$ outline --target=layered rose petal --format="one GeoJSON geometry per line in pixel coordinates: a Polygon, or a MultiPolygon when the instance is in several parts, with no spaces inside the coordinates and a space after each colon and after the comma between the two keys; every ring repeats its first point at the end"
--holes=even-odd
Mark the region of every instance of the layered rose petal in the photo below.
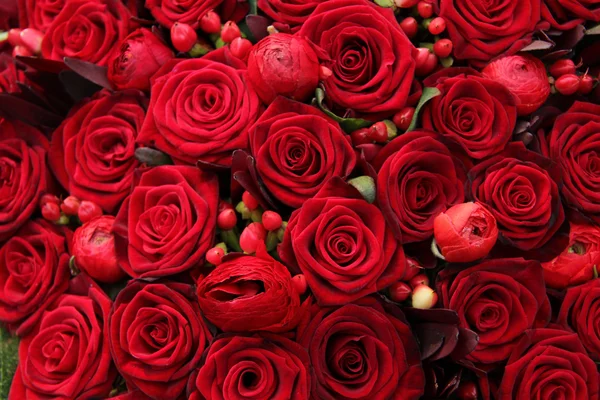
{"type": "Polygon", "coordinates": [[[600,1],[596,0],[543,0],[541,13],[542,19],[550,23],[553,28],[564,31],[570,30],[576,26],[583,23],[587,20],[596,22],[600,22],[600,1]]]}
{"type": "Polygon", "coordinates": [[[318,5],[323,1],[313,0],[258,0],[257,4],[259,9],[263,11],[268,16],[279,23],[290,25],[290,26],[294,32],[301,28],[302,24],[306,21],[318,5]]]}
{"type": "Polygon", "coordinates": [[[43,32],[47,30],[65,5],[67,0],[19,0],[19,18],[21,28],[33,28],[43,32]]]}

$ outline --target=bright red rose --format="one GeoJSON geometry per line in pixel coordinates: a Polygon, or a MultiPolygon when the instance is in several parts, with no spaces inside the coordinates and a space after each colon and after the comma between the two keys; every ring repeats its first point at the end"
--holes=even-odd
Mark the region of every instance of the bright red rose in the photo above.
{"type": "Polygon", "coordinates": [[[352,172],[356,163],[356,156],[351,144],[349,136],[344,134],[338,124],[316,108],[280,97],[272,103],[249,130],[250,150],[256,161],[256,167],[262,181],[274,198],[291,207],[299,207],[307,200],[314,196],[329,179],[334,176],[345,178],[352,172]]]}
{"type": "Polygon", "coordinates": [[[49,154],[49,164],[59,182],[73,196],[96,203],[107,213],[113,212],[130,192],[134,169],[140,165],[134,155],[137,137],[143,123],[147,104],[147,100],[142,93],[134,90],[111,93],[105,90],[100,92],[91,99],[78,106],[53,133],[51,147],[49,154]]]}
{"type": "Polygon", "coordinates": [[[46,153],[49,147],[48,141],[42,133],[29,126],[17,121],[10,121],[0,117],[0,242],[7,240],[26,222],[37,208],[39,198],[47,189],[51,178],[46,165],[46,153]]]}
{"type": "Polygon", "coordinates": [[[212,337],[203,319],[197,304],[192,286],[179,283],[146,283],[139,281],[131,281],[117,296],[110,318],[110,340],[113,357],[118,370],[125,379],[129,388],[137,388],[152,399],[177,399],[184,391],[190,374],[199,364],[203,353],[212,337]]]}
{"type": "Polygon", "coordinates": [[[394,306],[384,305],[372,297],[366,297],[354,303],[345,305],[340,308],[325,308],[313,307],[312,317],[299,327],[297,341],[308,350],[316,378],[316,387],[312,398],[323,400],[359,400],[382,399],[415,400],[420,398],[424,391],[425,376],[422,368],[417,344],[401,311],[394,306]]]}
{"type": "Polygon", "coordinates": [[[519,249],[526,250],[538,249],[548,242],[564,221],[565,217],[559,194],[560,173],[557,167],[548,159],[526,149],[521,142],[509,144],[504,152],[480,163],[468,172],[471,183],[471,194],[474,200],[483,203],[494,216],[503,238],[519,249]]]}
{"type": "Polygon", "coordinates": [[[23,69],[12,57],[5,53],[0,53],[0,93],[19,93],[21,90],[18,85],[20,83],[27,84],[28,80],[23,69]]]}
{"type": "Polygon", "coordinates": [[[550,305],[546,294],[541,265],[536,261],[528,261],[518,258],[516,259],[494,259],[466,269],[457,267],[443,269],[438,276],[437,291],[444,308],[452,309],[458,313],[461,327],[472,330],[480,337],[477,346],[466,358],[476,363],[493,364],[506,360],[527,329],[543,326],[550,320],[550,305]]]}
{"type": "Polygon", "coordinates": [[[280,23],[289,25],[294,32],[300,29],[302,25],[309,17],[318,5],[323,2],[319,0],[295,0],[291,1],[287,0],[258,0],[257,4],[258,8],[264,12],[269,17],[275,21],[280,23]]]}
{"type": "Polygon", "coordinates": [[[429,238],[433,233],[433,223],[436,216],[450,207],[464,201],[464,187],[465,175],[459,162],[442,142],[437,134],[424,131],[413,131],[399,136],[383,147],[372,164],[377,171],[377,201],[383,213],[398,238],[404,243],[421,241],[429,238]]]}
{"type": "Polygon", "coordinates": [[[542,9],[541,11],[542,19],[549,22],[552,28],[560,30],[569,30],[580,24],[584,23],[586,20],[596,22],[600,22],[600,1],[596,0],[542,0],[542,9]]]}
{"type": "Polygon", "coordinates": [[[409,96],[414,75],[416,50],[399,26],[391,9],[382,8],[371,2],[360,0],[334,0],[321,3],[304,23],[296,35],[306,38],[321,47],[331,58],[331,62],[325,64],[333,71],[333,75],[324,82],[327,99],[343,112],[350,109],[361,115],[374,119],[390,116],[402,110],[409,96]]]}
{"type": "Polygon", "coordinates": [[[581,399],[598,400],[599,380],[595,363],[590,359],[576,334],[556,329],[535,329],[528,332],[517,345],[511,355],[505,368],[502,381],[495,398],[502,400],[522,399],[524,400],[561,398],[562,399],[581,399]]]}
{"type": "Polygon", "coordinates": [[[427,78],[424,82],[425,86],[435,87],[441,91],[441,95],[434,98],[424,106],[422,118],[423,127],[437,132],[459,144],[470,157],[477,159],[482,159],[502,151],[511,138],[516,123],[518,99],[503,85],[493,80],[483,77],[477,72],[468,68],[452,68],[443,70],[427,78]]]}
{"type": "Polygon", "coordinates": [[[128,10],[120,1],[102,0],[68,0],[47,30],[42,43],[42,54],[44,58],[62,61],[64,57],[72,57],[100,65],[106,65],[113,47],[126,37],[131,30],[130,14],[128,10]]]}
{"type": "Polygon", "coordinates": [[[146,28],[141,28],[133,32],[122,41],[120,45],[115,48],[107,63],[108,67],[107,76],[111,83],[119,90],[128,89],[137,89],[145,91],[150,91],[150,79],[158,70],[161,66],[174,57],[173,51],[156,35],[146,28]]]}
{"type": "Polygon", "coordinates": [[[233,150],[248,148],[248,129],[257,119],[262,106],[255,91],[247,82],[245,64],[231,55],[227,46],[198,59],[172,60],[166,63],[152,79],[152,94],[148,116],[145,121],[139,140],[142,143],[150,145],[168,154],[178,162],[182,163],[195,164],[199,159],[210,162],[230,166],[233,150]]]}
{"type": "Polygon", "coordinates": [[[303,273],[310,288],[319,304],[328,306],[344,304],[385,288],[404,276],[406,269],[405,257],[401,246],[386,223],[385,218],[377,207],[364,200],[358,191],[338,178],[333,178],[315,197],[305,202],[301,208],[293,213],[286,228],[284,238],[279,250],[280,257],[288,267],[303,273]]]}
{"type": "Polygon", "coordinates": [[[236,0],[204,0],[200,1],[192,0],[183,1],[179,0],[145,0],[145,7],[151,12],[153,17],[162,25],[169,28],[176,22],[185,23],[191,25],[194,29],[198,29],[201,18],[210,10],[217,9],[223,21],[232,20],[238,20],[244,17],[247,13],[248,5],[243,2],[236,0]]]}
{"type": "Polygon", "coordinates": [[[20,28],[33,28],[45,33],[56,17],[64,7],[67,0],[18,0],[19,4],[19,12],[20,28]]]}

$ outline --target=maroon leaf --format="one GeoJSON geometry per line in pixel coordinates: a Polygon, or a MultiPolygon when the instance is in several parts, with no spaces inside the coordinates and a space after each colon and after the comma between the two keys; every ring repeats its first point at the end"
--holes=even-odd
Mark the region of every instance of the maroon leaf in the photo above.
{"type": "Polygon", "coordinates": [[[107,74],[107,67],[99,66],[95,64],[85,61],[69,57],[65,57],[64,62],[69,68],[81,76],[90,81],[98,85],[103,88],[112,90],[112,86],[108,79],[107,74]]]}
{"type": "Polygon", "coordinates": [[[55,128],[62,122],[62,117],[47,110],[37,105],[12,95],[5,93],[0,93],[0,114],[12,117],[31,125],[55,128]]]}
{"type": "Polygon", "coordinates": [[[68,67],[62,61],[58,61],[38,58],[39,57],[29,57],[17,56],[17,60],[39,71],[53,73],[57,74],[58,73],[65,70],[68,70],[68,67]]]}

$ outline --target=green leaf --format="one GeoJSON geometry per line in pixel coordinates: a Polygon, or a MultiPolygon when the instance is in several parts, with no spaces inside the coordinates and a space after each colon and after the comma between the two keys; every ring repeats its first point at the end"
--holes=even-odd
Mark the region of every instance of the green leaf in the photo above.
{"type": "Polygon", "coordinates": [[[135,156],[141,163],[145,163],[151,166],[170,165],[174,164],[170,157],[166,154],[160,151],[147,147],[140,147],[135,150],[135,156]]]}
{"type": "Polygon", "coordinates": [[[585,35],[599,35],[600,33],[600,25],[598,25],[589,29],[585,30],[585,35]]]}
{"type": "Polygon", "coordinates": [[[339,123],[342,128],[346,133],[350,133],[358,129],[367,127],[371,126],[373,122],[358,118],[343,118],[338,116],[329,110],[323,103],[325,93],[323,89],[317,87],[315,95],[318,107],[326,114],[339,123]]]}
{"type": "Polygon", "coordinates": [[[393,8],[395,5],[393,0],[375,0],[375,3],[380,6],[386,8],[393,8]]]}
{"type": "Polygon", "coordinates": [[[257,5],[257,0],[248,0],[249,6],[249,14],[256,15],[258,14],[257,5]]]}
{"type": "Polygon", "coordinates": [[[425,87],[422,92],[422,95],[415,110],[413,118],[407,130],[407,132],[414,130],[416,127],[420,111],[425,104],[433,98],[438,96],[442,93],[438,90],[440,89],[429,87],[425,87]]]}
{"type": "Polygon", "coordinates": [[[18,363],[18,353],[19,341],[17,337],[12,336],[3,329],[0,329],[0,399],[8,399],[8,395],[13,377],[18,363]]]}

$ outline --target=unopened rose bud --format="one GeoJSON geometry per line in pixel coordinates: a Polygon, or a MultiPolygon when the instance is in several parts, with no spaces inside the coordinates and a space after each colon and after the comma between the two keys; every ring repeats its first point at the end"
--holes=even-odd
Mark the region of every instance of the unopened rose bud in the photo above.
{"type": "Polygon", "coordinates": [[[41,50],[42,42],[44,37],[43,33],[35,29],[29,28],[25,28],[20,33],[20,37],[21,45],[26,47],[34,54],[40,54],[41,50]]]}
{"type": "Polygon", "coordinates": [[[308,287],[307,284],[305,276],[302,274],[298,274],[300,275],[296,275],[292,278],[292,282],[294,286],[298,293],[302,295],[302,294],[306,293],[308,287]]]}
{"type": "Polygon", "coordinates": [[[246,227],[240,236],[240,246],[243,251],[248,254],[254,253],[261,242],[264,243],[265,239],[267,235],[267,232],[262,224],[257,222],[253,222],[246,227]]]}
{"type": "Polygon", "coordinates": [[[572,95],[576,93],[579,87],[579,77],[574,74],[565,74],[556,79],[555,83],[555,87],[558,92],[563,95],[568,96],[572,95]]]}
{"type": "Polygon", "coordinates": [[[410,279],[409,283],[411,287],[415,288],[420,285],[423,285],[428,286],[429,284],[429,278],[424,274],[420,273],[412,278],[413,279],[410,279]]]}
{"type": "Polygon", "coordinates": [[[437,294],[429,286],[423,285],[419,285],[413,289],[412,298],[412,307],[420,309],[429,309],[434,307],[437,302],[438,298],[437,294]]]}
{"type": "Polygon", "coordinates": [[[576,67],[573,61],[569,59],[560,59],[550,66],[549,69],[550,74],[556,79],[564,75],[569,74],[576,74],[576,67]]]}
{"type": "Polygon", "coordinates": [[[64,199],[61,205],[61,209],[65,214],[70,216],[74,216],[78,215],[78,213],[80,205],[80,200],[77,198],[73,196],[68,196],[68,197],[64,199]]]}
{"type": "Polygon", "coordinates": [[[269,231],[274,231],[280,228],[282,224],[282,217],[277,213],[273,211],[265,211],[262,216],[262,222],[264,227],[269,231]]]}
{"type": "Polygon", "coordinates": [[[248,40],[241,37],[236,37],[230,44],[230,50],[232,55],[242,60],[246,60],[249,53],[252,48],[252,43],[248,40]]]}
{"type": "Polygon", "coordinates": [[[227,21],[223,26],[223,27],[221,31],[221,36],[222,40],[226,43],[230,43],[235,39],[241,36],[241,32],[237,24],[233,21],[227,21]]]}
{"type": "Polygon", "coordinates": [[[403,31],[409,39],[413,39],[418,34],[418,30],[419,28],[418,23],[416,19],[412,17],[407,17],[402,20],[399,25],[403,31]]]}
{"type": "Polygon", "coordinates": [[[450,56],[452,52],[453,48],[453,44],[451,40],[449,39],[443,38],[445,39],[441,39],[434,43],[433,48],[434,53],[437,57],[442,58],[446,58],[450,56]]]}
{"type": "Polygon", "coordinates": [[[259,205],[259,202],[254,198],[250,192],[246,191],[245,191],[242,196],[242,200],[248,209],[251,211],[255,210],[259,205]]]}
{"type": "Polygon", "coordinates": [[[206,261],[216,266],[220,265],[222,262],[222,258],[224,257],[225,253],[223,249],[219,247],[214,247],[210,249],[209,249],[206,254],[206,261]]]}
{"type": "Polygon", "coordinates": [[[193,28],[188,24],[176,22],[173,25],[170,30],[171,40],[175,49],[181,52],[187,52],[192,49],[192,48],[198,39],[197,35],[193,28]]]}
{"type": "Polygon", "coordinates": [[[402,302],[407,300],[411,296],[412,290],[410,286],[404,282],[396,282],[391,285],[388,289],[391,300],[398,302],[402,302]]]}
{"type": "Polygon", "coordinates": [[[102,215],[102,210],[96,203],[89,201],[80,201],[80,205],[78,211],[78,217],[82,223],[86,223],[94,218],[102,215]]]}
{"type": "Polygon", "coordinates": [[[440,17],[436,17],[429,23],[428,28],[429,32],[433,35],[438,35],[442,33],[446,28],[446,22],[444,18],[440,17]]]}
{"type": "Polygon", "coordinates": [[[41,208],[41,211],[43,218],[47,220],[47,221],[54,222],[58,221],[61,216],[60,208],[58,204],[52,202],[48,202],[44,204],[43,204],[41,208]]]}
{"type": "Polygon", "coordinates": [[[227,231],[232,229],[236,226],[237,222],[237,216],[234,210],[229,208],[222,211],[218,214],[217,221],[217,226],[222,230],[227,231]]]}
{"type": "Polygon", "coordinates": [[[220,18],[218,14],[212,10],[210,10],[201,18],[199,24],[199,28],[203,31],[210,34],[219,33],[221,30],[221,22],[220,18]]]}
{"type": "Polygon", "coordinates": [[[415,112],[415,107],[406,107],[393,116],[393,121],[397,128],[403,131],[408,130],[414,116],[415,112]]]}

